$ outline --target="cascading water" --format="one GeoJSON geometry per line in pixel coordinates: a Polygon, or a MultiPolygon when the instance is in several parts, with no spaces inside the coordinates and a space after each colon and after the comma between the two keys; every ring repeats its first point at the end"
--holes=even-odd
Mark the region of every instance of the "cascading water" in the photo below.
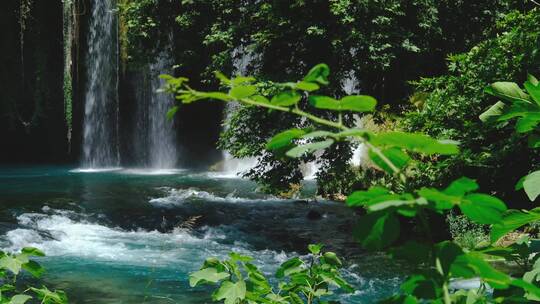
{"type": "Polygon", "coordinates": [[[119,150],[119,141],[118,76],[118,41],[117,18],[115,11],[116,4],[114,0],[92,0],[88,40],[88,51],[86,61],[86,69],[87,85],[85,99],[83,134],[83,152],[82,167],[87,168],[109,168],[119,166],[120,161],[119,150]]]}
{"type": "Polygon", "coordinates": [[[158,75],[171,73],[170,69],[172,65],[171,57],[169,51],[164,51],[158,57],[156,62],[150,65],[151,85],[151,94],[148,112],[149,114],[148,136],[149,142],[148,146],[149,154],[149,166],[152,168],[164,169],[165,168],[174,168],[177,162],[176,136],[172,121],[167,119],[166,115],[169,109],[174,106],[174,99],[168,94],[157,92],[164,84],[164,80],[160,79],[158,75]]]}
{"type": "MultiPolygon", "coordinates": [[[[260,55],[253,52],[242,45],[234,49],[232,53],[234,70],[232,74],[246,76],[250,67],[255,61],[259,59],[260,55]]],[[[226,151],[223,151],[223,158],[222,171],[229,176],[236,176],[241,173],[254,167],[257,163],[257,158],[245,158],[239,159],[234,157],[226,151]]],[[[229,120],[231,116],[236,110],[238,108],[238,104],[232,103],[227,103],[225,110],[225,123],[229,120]]],[[[224,126],[224,128],[228,128],[226,124],[224,126]]]]}
{"type": "Polygon", "coordinates": [[[175,168],[178,158],[176,135],[173,121],[167,119],[166,115],[169,109],[174,106],[174,98],[170,95],[158,91],[164,84],[164,80],[160,79],[158,75],[165,74],[171,74],[173,63],[171,53],[171,48],[167,47],[158,55],[154,62],[149,64],[138,73],[135,74],[133,80],[133,87],[135,94],[135,125],[133,129],[134,133],[134,143],[132,151],[136,164],[153,170],[160,169],[170,169],[175,168]]]}
{"type": "MultiPolygon", "coordinates": [[[[348,95],[356,94],[360,92],[359,86],[360,84],[358,79],[354,70],[347,71],[346,77],[341,80],[341,86],[344,92],[348,95]]],[[[353,152],[353,155],[351,159],[351,164],[356,167],[361,166],[361,160],[365,152],[365,148],[363,144],[359,144],[353,152]]],[[[359,116],[355,114],[355,127],[361,128],[361,121],[359,116]]],[[[353,50],[351,50],[351,55],[354,56],[356,52],[353,50]]]]}

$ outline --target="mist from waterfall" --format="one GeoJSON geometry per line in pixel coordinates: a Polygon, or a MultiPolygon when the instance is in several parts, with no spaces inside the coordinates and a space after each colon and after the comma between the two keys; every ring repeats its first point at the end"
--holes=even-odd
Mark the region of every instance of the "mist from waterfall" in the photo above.
{"type": "MultiPolygon", "coordinates": [[[[341,80],[341,86],[344,92],[348,95],[358,94],[360,90],[360,83],[356,74],[355,70],[351,70],[346,73],[346,76],[341,80]]],[[[361,161],[362,157],[365,153],[365,146],[360,143],[353,152],[353,155],[351,159],[351,165],[357,167],[361,165],[361,161]]],[[[362,123],[359,115],[354,114],[355,128],[362,128],[362,123]]],[[[351,55],[354,55],[355,51],[351,51],[351,55]]]]}
{"type": "Polygon", "coordinates": [[[88,40],[88,51],[86,59],[86,71],[87,85],[85,95],[85,100],[83,130],[83,150],[82,167],[87,168],[105,168],[116,167],[120,165],[119,146],[119,137],[118,69],[119,63],[117,17],[115,11],[116,4],[114,0],[92,0],[92,9],[90,17],[88,40]]]}
{"type": "Polygon", "coordinates": [[[156,62],[150,65],[151,85],[151,95],[148,112],[149,124],[148,133],[149,143],[148,147],[149,151],[149,166],[153,168],[175,168],[177,161],[177,149],[176,136],[172,120],[166,118],[167,111],[174,106],[174,98],[169,94],[162,93],[157,91],[164,85],[164,81],[158,77],[162,74],[171,74],[172,60],[169,52],[165,51],[159,55],[156,62]]]}
{"type": "MultiPolygon", "coordinates": [[[[232,53],[233,63],[233,76],[241,75],[242,76],[247,76],[250,68],[261,56],[251,50],[246,46],[242,45],[235,48],[232,53]]],[[[257,158],[252,157],[248,158],[241,158],[243,159],[236,158],[226,151],[223,151],[222,171],[228,176],[237,176],[241,173],[253,168],[257,163],[257,158]]],[[[225,108],[225,124],[223,126],[226,130],[228,121],[237,109],[240,106],[236,103],[228,102],[225,108]]]]}
{"type": "Polygon", "coordinates": [[[165,81],[158,77],[162,74],[172,74],[172,68],[173,64],[171,47],[169,46],[162,51],[157,57],[154,62],[150,63],[141,69],[135,76],[133,80],[133,87],[135,94],[135,109],[134,144],[131,152],[134,156],[135,164],[151,169],[172,169],[177,165],[178,157],[176,131],[172,120],[167,119],[166,115],[169,109],[174,106],[174,97],[158,90],[163,86],[165,81]]]}

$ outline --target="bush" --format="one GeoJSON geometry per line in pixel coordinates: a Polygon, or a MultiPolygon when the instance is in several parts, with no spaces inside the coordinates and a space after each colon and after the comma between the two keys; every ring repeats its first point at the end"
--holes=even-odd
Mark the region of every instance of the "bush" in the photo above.
{"type": "Polygon", "coordinates": [[[409,131],[422,132],[438,138],[449,138],[461,142],[462,153],[445,159],[433,159],[421,164],[417,169],[413,187],[424,185],[440,186],[457,177],[465,174],[478,180],[484,189],[509,199],[520,201],[523,197],[513,195],[515,183],[533,167],[539,165],[540,153],[528,149],[526,140],[514,134],[512,127],[507,124],[492,126],[483,125],[478,117],[495,99],[483,92],[484,84],[509,79],[515,79],[522,82],[528,73],[534,74],[540,72],[540,29],[537,25],[540,21],[540,10],[534,9],[527,13],[513,12],[497,24],[497,36],[478,44],[466,53],[449,57],[449,74],[439,77],[422,79],[414,84],[420,98],[415,101],[418,107],[407,114],[402,126],[409,131]]]}

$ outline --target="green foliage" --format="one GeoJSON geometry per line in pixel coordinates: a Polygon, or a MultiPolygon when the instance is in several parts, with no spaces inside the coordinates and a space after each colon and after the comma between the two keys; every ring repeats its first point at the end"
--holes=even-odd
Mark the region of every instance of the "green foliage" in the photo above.
{"type": "MultiPolygon", "coordinates": [[[[417,268],[401,286],[400,294],[388,299],[383,303],[413,303],[428,302],[449,304],[470,301],[477,303],[493,302],[497,303],[522,302],[540,299],[540,288],[536,286],[536,270],[529,270],[525,276],[516,278],[494,268],[488,261],[493,256],[513,261],[522,260],[529,262],[530,252],[521,242],[509,247],[497,247],[496,241],[519,227],[539,220],[536,209],[529,211],[507,210],[506,204],[494,196],[477,192],[480,186],[474,179],[460,177],[443,189],[423,187],[415,190],[399,192],[376,186],[364,191],[353,192],[347,199],[347,204],[352,208],[362,208],[365,214],[360,216],[354,235],[362,247],[369,250],[380,250],[392,248],[394,258],[408,259],[417,268]],[[482,225],[491,225],[491,244],[487,243],[485,247],[465,250],[452,241],[437,242],[432,235],[428,220],[432,216],[443,216],[457,209],[461,211],[465,220],[482,225]],[[480,278],[481,288],[473,291],[457,290],[450,294],[450,284],[455,279],[480,278]],[[420,235],[409,236],[410,240],[404,244],[397,243],[402,230],[401,225],[406,221],[414,221],[419,225],[420,235]],[[492,300],[485,294],[486,286],[494,289],[492,300]]],[[[314,115],[315,109],[303,109],[299,103],[280,105],[268,102],[268,98],[256,98],[252,83],[240,85],[247,94],[235,94],[232,89],[238,89],[238,81],[221,78],[222,83],[232,88],[228,94],[196,91],[182,82],[179,86],[173,77],[169,83],[168,90],[177,94],[178,102],[187,103],[208,99],[217,99],[227,102],[238,102],[247,106],[288,113],[307,119],[334,132],[323,129],[292,129],[280,133],[268,139],[267,148],[278,150],[291,157],[297,158],[305,154],[327,149],[337,142],[354,140],[365,144],[373,161],[406,184],[409,177],[407,167],[414,165],[413,156],[417,159],[428,156],[441,155],[451,156],[459,153],[457,141],[439,140],[423,134],[400,132],[372,132],[362,129],[352,129],[344,126],[341,115],[337,120],[328,119],[314,115]],[[310,139],[309,143],[303,143],[299,140],[310,139]]],[[[231,260],[217,266],[215,271],[202,270],[191,277],[196,282],[203,280],[215,281],[222,277],[219,273],[229,274],[229,280],[225,281],[214,295],[214,299],[234,303],[247,297],[248,291],[241,272],[236,267],[236,261],[249,262],[249,258],[231,256],[231,260]]],[[[499,83],[490,87],[489,91],[514,103],[530,102],[527,95],[516,85],[499,83]]],[[[277,273],[277,277],[293,276],[301,270],[302,260],[295,258],[284,263],[277,273]]],[[[500,118],[527,117],[528,112],[510,107],[509,113],[501,109],[500,118]]],[[[303,81],[325,85],[325,80],[318,77],[305,77],[303,81]]],[[[323,261],[337,265],[341,264],[335,257],[324,254],[323,261]]],[[[536,90],[537,82],[530,76],[527,89],[536,90]]],[[[289,304],[298,302],[296,296],[289,295],[289,304]]],[[[321,250],[316,246],[309,246],[313,254],[321,250]]],[[[319,95],[326,105],[330,97],[319,95]]],[[[319,65],[310,72],[321,70],[324,65],[319,65]]],[[[353,99],[359,105],[367,99],[353,99]]],[[[495,118],[495,111],[490,111],[490,118],[495,118]]],[[[304,98],[309,100],[310,95],[306,92],[304,98]]],[[[264,301],[253,298],[256,304],[264,301]]],[[[341,108],[336,106],[333,110],[340,112],[341,108]]],[[[309,303],[310,297],[303,292],[309,303]]],[[[293,278],[291,282],[302,281],[293,278]]]]}
{"type": "MultiPolygon", "coordinates": [[[[501,111],[502,103],[490,108],[495,102],[490,93],[499,88],[511,94],[515,90],[520,90],[518,86],[503,82],[508,79],[522,79],[528,73],[537,73],[540,66],[540,30],[532,24],[540,23],[540,15],[537,8],[524,13],[514,12],[509,14],[497,24],[496,35],[478,44],[466,53],[449,56],[448,75],[432,78],[424,78],[414,84],[421,97],[416,109],[410,110],[402,124],[405,130],[424,133],[437,137],[449,138],[460,142],[461,153],[443,160],[436,158],[425,161],[415,171],[415,176],[410,187],[429,185],[441,186],[460,176],[464,172],[478,180],[484,189],[507,199],[516,205],[523,198],[515,194],[513,185],[524,175],[537,167],[539,154],[537,150],[530,150],[528,142],[508,124],[485,124],[477,118],[482,112],[485,120],[501,111]],[[484,91],[487,83],[497,83],[484,91]]],[[[525,131],[535,123],[534,115],[519,125],[520,130],[525,131]]],[[[535,137],[531,138],[533,146],[535,137]]]]}
{"type": "Polygon", "coordinates": [[[311,254],[307,259],[296,257],[292,258],[281,264],[275,275],[279,283],[277,288],[271,284],[262,272],[251,262],[252,258],[247,256],[243,256],[234,252],[229,255],[229,259],[221,261],[214,258],[207,259],[200,270],[190,274],[190,283],[192,287],[204,284],[219,285],[218,289],[214,292],[212,297],[214,301],[222,301],[226,304],[257,303],[282,304],[327,303],[321,302],[324,297],[332,294],[334,289],[341,289],[347,292],[353,292],[352,288],[342,277],[339,271],[342,266],[341,260],[332,252],[322,252],[322,245],[315,244],[308,247],[311,254]]]}
{"type": "Polygon", "coordinates": [[[24,304],[34,298],[26,293],[31,290],[42,304],[64,304],[68,303],[68,299],[66,295],[63,291],[51,291],[44,286],[38,288],[30,286],[25,291],[19,291],[17,287],[17,278],[23,271],[38,279],[46,270],[36,262],[30,259],[32,257],[42,257],[46,254],[35,248],[22,248],[20,253],[15,254],[5,253],[0,251],[0,303],[13,304],[24,304]]]}

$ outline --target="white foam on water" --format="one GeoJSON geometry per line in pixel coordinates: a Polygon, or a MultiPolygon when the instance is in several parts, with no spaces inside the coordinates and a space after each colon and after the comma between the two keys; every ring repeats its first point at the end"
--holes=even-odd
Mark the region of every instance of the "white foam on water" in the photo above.
{"type": "Polygon", "coordinates": [[[123,169],[122,167],[105,167],[101,168],[79,168],[71,170],[68,172],[75,173],[97,173],[110,172],[119,171],[123,169]]]}
{"type": "Polygon", "coordinates": [[[186,171],[185,169],[160,169],[140,168],[134,168],[130,169],[127,169],[119,171],[118,173],[122,174],[137,175],[173,175],[179,174],[186,171]]]}
{"type": "Polygon", "coordinates": [[[186,202],[199,200],[200,201],[220,202],[235,203],[258,203],[265,202],[288,201],[285,199],[281,199],[276,197],[258,198],[251,198],[239,197],[234,193],[230,193],[225,196],[221,196],[205,191],[192,188],[186,189],[170,189],[167,196],[163,197],[149,199],[149,203],[155,206],[175,206],[180,205],[186,202]]]}
{"type": "Polygon", "coordinates": [[[203,229],[203,235],[199,238],[187,230],[176,229],[171,233],[164,233],[144,230],[128,231],[113,227],[109,227],[84,220],[74,219],[74,213],[60,210],[51,209],[51,213],[26,213],[16,217],[21,227],[7,232],[2,243],[7,244],[5,250],[15,252],[26,246],[41,248],[50,257],[66,257],[82,259],[97,262],[110,262],[120,265],[130,265],[160,267],[167,267],[174,266],[183,269],[196,269],[204,259],[211,256],[221,258],[225,258],[229,252],[234,251],[255,257],[260,265],[268,264],[273,265],[287,258],[289,254],[268,250],[254,251],[246,244],[238,241],[224,244],[220,242],[227,238],[227,232],[221,231],[221,227],[207,227],[203,229]]]}

